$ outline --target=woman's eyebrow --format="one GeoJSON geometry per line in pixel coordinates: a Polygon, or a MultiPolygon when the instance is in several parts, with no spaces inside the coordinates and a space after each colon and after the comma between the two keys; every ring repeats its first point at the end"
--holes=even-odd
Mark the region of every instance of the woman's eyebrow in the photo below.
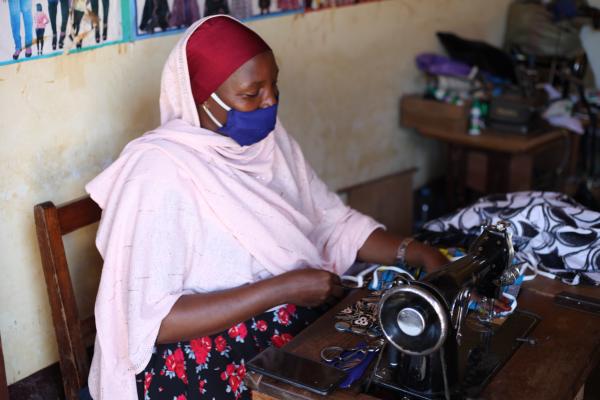
{"type": "Polygon", "coordinates": [[[239,90],[244,90],[253,89],[257,87],[259,87],[264,84],[265,81],[263,80],[259,81],[255,81],[247,83],[242,82],[242,83],[239,84],[239,90]]]}

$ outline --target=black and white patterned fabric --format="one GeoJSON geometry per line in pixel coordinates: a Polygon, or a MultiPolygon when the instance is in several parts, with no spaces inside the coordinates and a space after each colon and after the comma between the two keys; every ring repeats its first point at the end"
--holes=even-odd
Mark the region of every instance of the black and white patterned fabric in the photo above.
{"type": "Polygon", "coordinates": [[[515,257],[518,262],[531,268],[542,275],[559,278],[568,284],[578,284],[582,279],[600,286],[600,213],[585,208],[566,195],[552,192],[517,192],[483,197],[474,204],[448,216],[433,220],[424,225],[424,229],[436,232],[459,231],[467,235],[478,235],[482,226],[502,220],[508,221],[512,227],[513,240],[516,252],[515,257]]]}

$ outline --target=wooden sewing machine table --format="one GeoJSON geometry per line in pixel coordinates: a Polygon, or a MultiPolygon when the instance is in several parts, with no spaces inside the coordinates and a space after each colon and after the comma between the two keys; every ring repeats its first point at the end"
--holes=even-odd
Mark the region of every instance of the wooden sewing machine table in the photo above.
{"type": "MultiPolygon", "coordinates": [[[[600,359],[600,316],[560,306],[554,303],[554,295],[563,291],[600,299],[600,288],[586,287],[573,287],[542,277],[524,284],[518,299],[519,308],[537,314],[542,319],[530,334],[531,338],[546,339],[535,345],[522,344],[504,366],[492,379],[481,395],[481,399],[567,400],[583,398],[583,389],[587,378],[600,359]]],[[[366,291],[358,290],[352,292],[343,300],[302,332],[283,348],[287,351],[319,362],[321,348],[331,345],[352,346],[364,339],[356,335],[337,332],[334,328],[334,316],[337,312],[365,295],[366,291]]],[[[253,400],[318,400],[324,397],[249,371],[245,382],[252,390],[253,400]]],[[[338,389],[326,398],[343,400],[347,399],[372,400],[377,398],[359,393],[360,383],[348,389],[338,389]]]]}
{"type": "MultiPolygon", "coordinates": [[[[401,125],[406,128],[415,129],[421,136],[436,140],[446,145],[447,151],[447,203],[449,210],[468,204],[467,189],[483,194],[511,192],[535,189],[540,182],[536,182],[542,177],[548,178],[548,173],[560,169],[568,176],[575,175],[580,142],[579,136],[558,128],[549,128],[541,132],[528,135],[523,135],[499,132],[488,129],[476,136],[467,135],[466,116],[465,125],[462,129],[443,118],[444,113],[429,112],[432,107],[440,107],[439,102],[424,99],[419,95],[407,95],[402,98],[401,107],[401,125]]],[[[442,105],[441,111],[453,107],[460,110],[462,107],[442,105]]]]}

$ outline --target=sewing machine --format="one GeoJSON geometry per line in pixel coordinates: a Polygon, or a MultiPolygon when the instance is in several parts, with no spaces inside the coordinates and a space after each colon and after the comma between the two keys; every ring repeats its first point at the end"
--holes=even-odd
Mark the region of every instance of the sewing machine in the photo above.
{"type": "Polygon", "coordinates": [[[486,227],[470,248],[467,255],[419,281],[406,280],[384,292],[378,306],[379,324],[387,343],[374,368],[371,378],[371,391],[380,395],[382,391],[402,395],[404,399],[439,399],[470,398],[478,395],[495,372],[499,370],[537,323],[538,317],[519,310],[502,319],[494,310],[494,299],[501,299],[503,287],[513,284],[519,275],[518,269],[512,265],[513,251],[510,233],[507,229],[507,224],[501,222],[486,227]],[[477,294],[482,305],[478,311],[468,314],[469,302],[472,294],[477,294]]]}
{"type": "MultiPolygon", "coordinates": [[[[482,398],[489,400],[529,400],[533,399],[560,400],[575,398],[583,393],[583,385],[600,358],[600,317],[557,305],[556,295],[562,292],[599,299],[598,289],[594,287],[568,286],[557,281],[539,277],[522,285],[517,310],[504,320],[482,312],[472,311],[465,316],[456,307],[464,307],[466,295],[456,297],[466,287],[490,299],[499,295],[497,278],[511,280],[510,264],[511,252],[510,237],[503,226],[485,229],[482,237],[464,258],[448,265],[445,269],[416,284],[401,282],[398,288],[417,287],[430,294],[437,303],[446,327],[446,336],[429,342],[441,343],[437,350],[415,348],[415,337],[401,332],[397,337],[387,328],[386,345],[371,366],[370,372],[348,389],[337,389],[326,398],[331,400],[444,399],[449,395],[451,399],[482,398]],[[413,355],[406,352],[416,350],[429,354],[413,355]],[[459,330],[456,325],[458,314],[462,316],[459,330]],[[446,380],[443,375],[442,352],[446,370],[446,380]],[[539,318],[521,310],[532,310],[539,318]],[[392,341],[405,350],[398,349],[392,341]]],[[[332,346],[352,348],[365,341],[365,336],[340,331],[334,327],[341,312],[374,293],[364,288],[354,291],[282,348],[288,353],[322,363],[322,349],[332,346]]],[[[323,396],[250,370],[244,379],[256,400],[322,400],[323,396]]],[[[384,312],[399,329],[398,316],[404,308],[402,291],[392,288],[382,304],[387,306],[384,312]]],[[[427,327],[410,311],[402,316],[402,324],[411,334],[427,327]],[[417,323],[411,323],[411,316],[416,318],[417,323]]],[[[426,323],[430,320],[421,315],[426,323]]]]}

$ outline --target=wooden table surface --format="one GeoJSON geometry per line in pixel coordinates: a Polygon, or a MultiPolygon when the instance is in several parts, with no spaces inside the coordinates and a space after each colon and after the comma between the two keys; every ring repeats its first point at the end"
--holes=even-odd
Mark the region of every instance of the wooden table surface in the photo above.
{"type": "Polygon", "coordinates": [[[483,131],[481,135],[474,136],[463,133],[449,131],[441,127],[415,127],[424,136],[445,142],[470,148],[513,154],[530,152],[559,139],[567,137],[568,133],[559,129],[553,129],[538,134],[524,135],[497,132],[489,130],[483,131]]]}
{"type": "MultiPolygon", "coordinates": [[[[353,292],[316,321],[300,333],[290,342],[282,348],[286,351],[320,362],[320,352],[323,347],[334,345],[345,347],[352,347],[365,339],[361,336],[339,332],[335,330],[333,320],[336,313],[366,295],[368,291],[358,290],[353,292]]],[[[262,375],[249,372],[247,382],[251,388],[256,389],[261,393],[279,399],[292,400],[314,400],[323,399],[324,397],[262,375]]],[[[357,386],[349,389],[338,389],[331,395],[326,397],[344,400],[348,399],[371,400],[376,398],[359,393],[357,386]]],[[[269,397],[257,396],[253,393],[253,399],[268,399],[269,397]]]]}
{"type": "Polygon", "coordinates": [[[523,345],[518,350],[492,380],[481,395],[485,399],[541,399],[554,400],[573,399],[585,382],[587,377],[600,360],[600,317],[595,315],[562,307],[554,304],[554,296],[563,291],[600,299],[600,287],[569,286],[543,277],[539,277],[526,284],[518,299],[520,307],[541,316],[542,320],[536,327],[530,336],[543,342],[535,346],[523,345]]]}
{"type": "MultiPolygon", "coordinates": [[[[543,343],[535,345],[522,345],[490,382],[480,398],[493,400],[497,399],[526,400],[540,399],[549,400],[573,399],[585,381],[587,376],[600,360],[600,316],[565,308],[554,304],[554,295],[562,291],[566,291],[600,299],[600,288],[586,287],[573,287],[542,277],[538,277],[534,280],[525,283],[519,297],[519,308],[538,314],[542,319],[529,336],[538,339],[543,343]]],[[[329,345],[352,346],[364,339],[356,335],[337,332],[333,326],[333,318],[336,312],[365,295],[365,291],[356,291],[306,329],[284,347],[285,350],[319,362],[319,353],[322,348],[329,345]]],[[[248,384],[253,389],[257,389],[253,394],[255,399],[318,400],[324,397],[260,375],[250,373],[248,384]]],[[[373,400],[374,397],[360,394],[357,387],[343,390],[339,389],[326,398],[335,399],[348,399],[373,400]]]]}

